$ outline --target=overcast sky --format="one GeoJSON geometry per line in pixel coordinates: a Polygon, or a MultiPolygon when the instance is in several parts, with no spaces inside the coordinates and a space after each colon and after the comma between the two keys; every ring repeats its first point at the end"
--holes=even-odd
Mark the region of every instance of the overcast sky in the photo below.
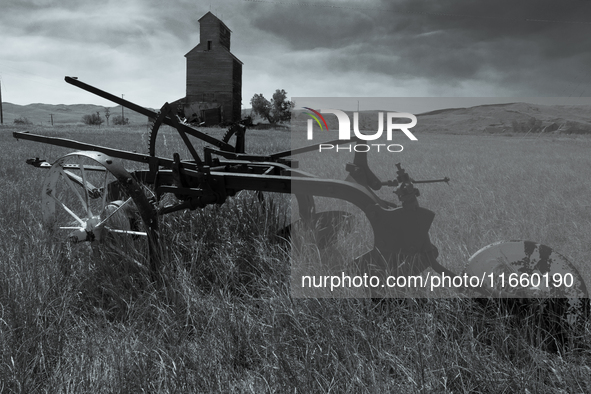
{"type": "Polygon", "coordinates": [[[0,0],[0,71],[3,101],[18,104],[40,103],[57,104],[89,103],[107,106],[111,103],[63,82],[64,76],[69,75],[144,106],[159,108],[163,103],[184,97],[186,64],[184,55],[199,43],[199,19],[210,10],[232,30],[231,52],[243,62],[243,107],[250,107],[250,98],[257,92],[269,97],[277,88],[285,89],[290,96],[387,97],[523,97],[527,96],[568,97],[591,96],[591,0],[544,0],[478,1],[376,0],[334,1],[194,0],[165,2],[160,0],[106,1],[84,0],[0,0]]]}

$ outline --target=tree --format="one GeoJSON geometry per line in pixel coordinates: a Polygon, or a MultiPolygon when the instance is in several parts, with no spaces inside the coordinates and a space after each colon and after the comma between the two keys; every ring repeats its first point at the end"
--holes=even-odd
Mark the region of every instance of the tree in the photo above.
{"type": "Polygon", "coordinates": [[[129,119],[127,118],[123,118],[123,116],[119,115],[118,115],[113,118],[113,124],[116,125],[125,125],[129,124],[129,119]]]}
{"type": "Polygon", "coordinates": [[[85,124],[90,125],[96,125],[100,126],[104,121],[100,116],[100,114],[97,110],[96,114],[84,115],[82,119],[85,124]]]}
{"type": "Polygon", "coordinates": [[[109,108],[105,108],[105,115],[104,115],[107,121],[107,126],[109,126],[110,109],[109,108]]]}
{"type": "Polygon", "coordinates": [[[252,110],[258,115],[268,120],[272,124],[288,121],[291,119],[291,108],[295,105],[287,99],[287,92],[281,88],[281,90],[277,89],[270,101],[265,98],[262,94],[255,94],[251,100],[252,110]]]}
{"type": "Polygon", "coordinates": [[[22,116],[19,118],[14,119],[14,123],[16,124],[25,125],[31,125],[32,123],[29,119],[23,116],[22,116]]]}

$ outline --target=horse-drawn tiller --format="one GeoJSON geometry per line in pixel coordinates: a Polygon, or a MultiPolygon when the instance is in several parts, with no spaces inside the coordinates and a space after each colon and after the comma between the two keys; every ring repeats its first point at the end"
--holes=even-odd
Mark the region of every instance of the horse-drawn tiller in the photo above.
{"type": "MultiPolygon", "coordinates": [[[[36,141],[77,150],[60,158],[52,164],[40,159],[27,160],[28,164],[48,170],[41,194],[43,221],[53,232],[74,243],[89,243],[93,248],[118,255],[138,254],[135,243],[146,243],[146,255],[132,257],[147,267],[156,277],[161,267],[161,251],[164,246],[159,243],[159,216],[181,210],[192,210],[223,203],[243,190],[263,192],[292,193],[296,196],[301,223],[312,231],[330,233],[347,214],[340,212],[316,212],[314,196],[346,200],[361,209],[371,225],[374,236],[373,248],[355,260],[356,266],[394,275],[418,275],[430,268],[440,275],[459,276],[437,263],[438,250],[430,241],[428,233],[435,215],[432,211],[419,206],[417,184],[429,182],[449,182],[448,178],[429,181],[415,181],[398,163],[394,179],[382,181],[369,169],[366,152],[356,152],[353,161],[345,167],[349,174],[347,180],[322,179],[298,169],[297,162],[289,158],[300,153],[318,150],[320,144],[264,155],[248,154],[245,150],[245,124],[233,124],[221,140],[206,134],[181,120],[168,102],[157,113],[67,76],[67,82],[153,119],[147,154],[127,151],[25,132],[14,132],[14,138],[36,141]],[[161,124],[172,126],[178,133],[191,156],[190,160],[181,160],[177,152],[170,158],[159,157],[156,151],[156,138],[161,124]],[[392,187],[399,200],[399,204],[378,197],[375,192],[383,187],[392,187]],[[194,137],[212,145],[204,148],[201,157],[189,138],[194,137]],[[120,161],[143,163],[144,169],[127,171],[120,161]],[[162,205],[163,197],[170,194],[176,197],[174,204],[162,205]]],[[[526,241],[509,241],[492,244],[473,254],[464,274],[482,279],[479,285],[470,287],[474,294],[495,297],[518,297],[588,299],[586,286],[580,274],[566,258],[546,246],[526,241]],[[517,286],[510,285],[510,280],[517,280],[517,286]]],[[[350,142],[337,140],[326,143],[339,144],[350,142]]]]}

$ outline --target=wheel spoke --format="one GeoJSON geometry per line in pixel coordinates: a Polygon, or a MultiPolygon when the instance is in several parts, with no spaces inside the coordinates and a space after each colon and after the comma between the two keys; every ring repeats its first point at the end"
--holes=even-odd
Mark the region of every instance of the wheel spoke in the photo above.
{"type": "Polygon", "coordinates": [[[109,171],[105,171],[105,176],[102,188],[102,197],[101,212],[105,209],[108,192],[108,187],[107,183],[109,171]]]}
{"type": "Polygon", "coordinates": [[[87,188],[86,173],[84,168],[84,164],[79,164],[79,169],[80,167],[83,182],[84,186],[85,197],[87,210],[87,214],[89,218],[92,217],[92,213],[90,209],[89,198],[89,193],[87,188]]]}
{"type": "Polygon", "coordinates": [[[86,223],[80,218],[71,210],[58,199],[53,195],[53,194],[49,193],[47,194],[54,200],[68,213],[76,220],[80,223],[82,227],[86,227],[86,223]]]}
{"type": "Polygon", "coordinates": [[[127,230],[115,229],[105,226],[104,228],[111,232],[116,233],[127,234],[136,235],[147,236],[147,233],[145,232],[135,231],[127,230]]]}
{"type": "MultiPolygon", "coordinates": [[[[87,201],[83,198],[78,189],[74,185],[72,181],[69,177],[63,170],[60,166],[59,171],[60,175],[63,177],[66,183],[70,188],[77,196],[82,204],[83,207],[85,211],[89,212],[87,201]]],[[[89,219],[92,216],[88,216],[89,219]]]]}
{"type": "Polygon", "coordinates": [[[151,233],[140,214],[142,209],[146,210],[150,205],[148,198],[154,198],[154,193],[148,194],[149,188],[140,183],[136,185],[122,182],[132,177],[124,168],[117,165],[107,167],[103,162],[109,160],[88,152],[82,152],[64,156],[52,165],[44,181],[42,199],[43,221],[65,239],[75,239],[77,246],[71,246],[73,251],[84,253],[89,249],[96,251],[100,248],[102,257],[128,263],[135,263],[146,269],[151,261],[151,233]]]}
{"type": "Polygon", "coordinates": [[[100,220],[102,221],[95,226],[98,227],[102,225],[116,213],[124,206],[129,202],[131,201],[131,197],[125,201],[118,207],[105,218],[106,219],[100,220]]]}
{"type": "MultiPolygon", "coordinates": [[[[84,187],[88,190],[91,191],[95,189],[96,189],[94,185],[88,181],[87,181],[85,185],[81,177],[76,175],[70,171],[64,168],[67,168],[67,164],[65,167],[62,167],[63,171],[68,177],[69,179],[82,187],[84,187]]],[[[78,168],[80,167],[75,167],[78,168]]]]}

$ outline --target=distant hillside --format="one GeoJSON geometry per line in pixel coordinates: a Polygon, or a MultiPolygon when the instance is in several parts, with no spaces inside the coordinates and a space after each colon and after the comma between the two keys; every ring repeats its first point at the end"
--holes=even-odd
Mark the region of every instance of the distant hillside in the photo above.
{"type": "Polygon", "coordinates": [[[549,106],[525,103],[513,103],[509,104],[485,105],[466,108],[461,108],[435,111],[420,115],[419,124],[420,130],[445,133],[500,133],[507,132],[522,133],[553,132],[569,134],[591,134],[591,110],[590,106],[559,105],[549,106]]]}
{"type": "MultiPolygon", "coordinates": [[[[89,115],[98,112],[104,120],[105,107],[96,105],[86,104],[66,105],[60,104],[56,105],[35,103],[23,106],[5,102],[3,104],[3,112],[4,124],[13,124],[15,119],[24,117],[34,124],[51,124],[51,114],[53,118],[54,125],[83,123],[82,118],[85,115],[89,115]]],[[[147,124],[148,120],[146,116],[138,114],[128,109],[124,109],[124,116],[129,119],[130,124],[141,125],[147,124]]],[[[121,106],[116,106],[112,107],[108,107],[111,115],[110,120],[110,124],[115,116],[122,115],[121,106]]]]}
{"type": "MultiPolygon", "coordinates": [[[[412,131],[455,134],[503,133],[529,133],[547,132],[571,134],[591,134],[591,107],[580,105],[559,105],[549,106],[525,103],[510,103],[506,104],[480,105],[472,107],[443,109],[417,115],[418,124],[412,131]]],[[[68,105],[32,104],[22,106],[9,103],[3,103],[4,124],[13,124],[15,119],[25,117],[34,124],[50,124],[52,113],[54,125],[67,124],[82,124],[82,116],[98,112],[104,119],[105,107],[87,104],[68,105]]],[[[378,124],[377,111],[360,111],[359,129],[370,132],[377,130],[378,124]]],[[[125,108],[124,113],[132,125],[146,125],[148,118],[125,108]]],[[[302,110],[295,110],[292,114],[292,125],[305,126],[309,116],[302,110]]],[[[328,114],[325,118],[330,130],[338,130],[338,123],[335,116],[328,114]]],[[[109,107],[111,115],[110,122],[117,115],[121,115],[121,106],[109,107]]],[[[251,114],[251,108],[242,110],[243,117],[251,114]]],[[[255,123],[266,123],[265,120],[255,117],[255,123]]],[[[349,117],[353,122],[353,111],[347,111],[349,117]]]]}
{"type": "MultiPolygon", "coordinates": [[[[86,115],[94,114],[98,111],[103,120],[106,107],[89,104],[83,104],[67,105],[61,104],[55,105],[38,103],[26,105],[18,105],[6,102],[3,102],[3,112],[4,124],[13,124],[15,119],[24,117],[34,124],[42,124],[47,125],[51,124],[51,117],[52,113],[54,125],[75,124],[83,124],[82,117],[86,115]]],[[[129,119],[131,125],[145,125],[148,121],[147,117],[125,108],[124,116],[129,119]]],[[[110,120],[110,125],[114,117],[121,114],[121,106],[116,106],[112,107],[108,107],[111,115],[110,120]]],[[[241,110],[241,114],[243,118],[251,114],[251,108],[241,110]]],[[[263,119],[256,118],[255,122],[259,123],[263,119]]],[[[148,108],[156,112],[160,109],[148,108]]]]}
{"type": "MultiPolygon", "coordinates": [[[[559,105],[549,106],[525,103],[484,105],[466,108],[455,108],[438,110],[417,115],[418,123],[412,131],[454,134],[505,133],[528,133],[549,132],[571,134],[591,134],[591,107],[582,105],[578,106],[572,105],[567,106],[559,105]]],[[[374,131],[378,129],[378,111],[361,111],[359,117],[359,126],[361,130],[374,131]]],[[[310,117],[302,109],[292,114],[292,124],[304,126],[310,117]]],[[[338,129],[338,123],[336,117],[328,114],[325,118],[329,129],[338,129]]],[[[352,123],[353,121],[353,111],[346,111],[352,123]]]]}

